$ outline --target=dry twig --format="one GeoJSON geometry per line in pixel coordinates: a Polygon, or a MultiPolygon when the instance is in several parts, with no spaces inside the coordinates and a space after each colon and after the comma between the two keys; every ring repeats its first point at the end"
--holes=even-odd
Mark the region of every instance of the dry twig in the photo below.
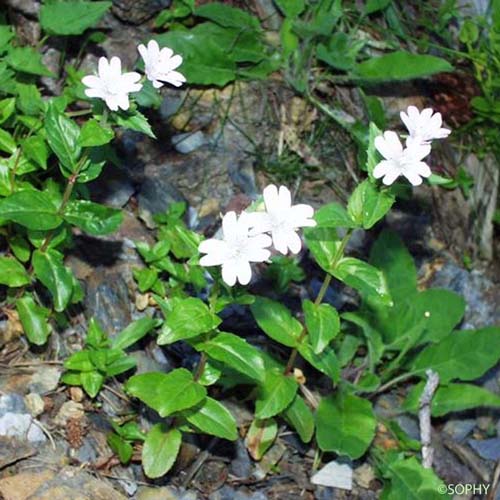
{"type": "Polygon", "coordinates": [[[439,375],[435,372],[431,370],[426,370],[427,381],[425,387],[419,402],[419,423],[422,448],[422,465],[426,468],[432,468],[433,456],[434,451],[431,445],[431,405],[433,396],[439,385],[439,375]]]}

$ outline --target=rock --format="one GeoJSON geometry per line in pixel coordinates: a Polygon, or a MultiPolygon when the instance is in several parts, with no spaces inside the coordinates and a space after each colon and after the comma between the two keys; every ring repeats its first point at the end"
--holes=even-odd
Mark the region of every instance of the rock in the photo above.
{"type": "Polygon", "coordinates": [[[0,496],[6,500],[25,500],[31,497],[39,487],[41,487],[45,482],[49,481],[54,477],[55,473],[50,470],[44,470],[39,472],[25,472],[10,476],[0,479],[0,496]]]}
{"type": "Polygon", "coordinates": [[[30,498],[38,500],[124,500],[127,498],[115,490],[107,481],[95,478],[90,474],[74,467],[65,467],[54,477],[36,490],[30,498]]]}
{"type": "Polygon", "coordinates": [[[24,401],[27,408],[29,412],[32,417],[36,417],[40,415],[44,412],[45,406],[44,401],[40,395],[36,393],[30,393],[24,397],[24,401]]]}
{"type": "MultiPolygon", "coordinates": [[[[178,112],[182,105],[184,101],[183,97],[179,96],[179,97],[167,95],[163,100],[160,106],[159,112],[161,117],[163,121],[168,122],[169,119],[178,112]]],[[[178,92],[178,89],[168,89],[171,91],[178,92]]]]}
{"type": "Polygon", "coordinates": [[[137,495],[137,500],[196,500],[200,497],[194,492],[186,491],[169,486],[167,487],[163,487],[155,488],[142,486],[138,488],[137,495]]]}
{"type": "Polygon", "coordinates": [[[320,470],[312,476],[311,481],[313,484],[330,487],[348,490],[352,490],[353,469],[350,463],[336,461],[332,461],[328,463],[320,470]]]}
{"type": "Polygon", "coordinates": [[[233,458],[229,466],[230,473],[240,479],[245,479],[249,478],[252,474],[254,467],[246,448],[242,440],[238,439],[235,444],[235,458],[233,458]]]}
{"type": "Polygon", "coordinates": [[[0,419],[0,436],[10,436],[22,439],[26,439],[28,442],[35,443],[43,442],[47,439],[45,435],[34,419],[28,413],[18,413],[6,412],[0,419]]]}
{"type": "Polygon", "coordinates": [[[481,440],[470,439],[466,442],[473,448],[480,457],[487,460],[493,460],[495,461],[500,460],[500,438],[493,438],[489,439],[481,440]]]}
{"type": "Polygon", "coordinates": [[[461,329],[471,329],[482,328],[488,325],[492,325],[500,323],[500,309],[497,307],[500,302],[500,290],[480,271],[474,270],[470,272],[457,266],[449,261],[439,270],[435,274],[432,282],[432,286],[450,289],[463,297],[467,304],[463,322],[462,321],[461,329]]]}
{"type": "Polygon", "coordinates": [[[107,271],[103,268],[97,268],[87,282],[87,286],[86,295],[84,301],[87,317],[94,317],[103,329],[111,336],[115,335],[126,327],[132,320],[132,314],[130,301],[128,284],[124,277],[123,273],[116,270],[107,271]]]}
{"type": "Polygon", "coordinates": [[[0,418],[4,415],[9,412],[20,413],[26,413],[26,406],[22,396],[18,394],[14,393],[8,393],[0,396],[0,418]]]}
{"type": "Polygon", "coordinates": [[[89,188],[91,191],[93,200],[102,204],[108,205],[116,208],[120,208],[125,206],[135,191],[134,185],[128,173],[124,168],[108,168],[104,172],[97,180],[89,184],[89,188]]]}
{"type": "Polygon", "coordinates": [[[161,10],[167,8],[171,4],[171,0],[113,0],[112,12],[117,18],[124,22],[132,24],[140,24],[150,19],[161,10]]]}
{"type": "Polygon", "coordinates": [[[65,428],[69,419],[79,419],[83,418],[85,414],[83,408],[83,404],[72,401],[66,401],[61,407],[58,412],[54,419],[54,424],[62,428],[65,428]]]}
{"type": "Polygon", "coordinates": [[[220,489],[214,492],[208,496],[208,500],[267,500],[268,496],[262,492],[256,492],[246,491],[245,489],[241,488],[237,490],[230,486],[226,485],[220,489]]]}
{"type": "Polygon", "coordinates": [[[156,227],[152,219],[152,215],[165,212],[170,205],[175,202],[184,201],[182,193],[173,185],[169,178],[161,175],[147,176],[140,189],[138,196],[139,210],[139,214],[149,227],[156,227]]]}
{"type": "Polygon", "coordinates": [[[0,470],[18,461],[32,456],[36,454],[35,448],[30,445],[25,441],[10,437],[0,436],[0,470]]]}
{"type": "Polygon", "coordinates": [[[459,442],[463,441],[472,431],[476,425],[476,421],[473,419],[466,419],[460,420],[456,419],[452,419],[447,421],[443,429],[443,431],[449,435],[454,441],[459,442]]]}
{"type": "Polygon", "coordinates": [[[374,470],[369,464],[365,463],[355,469],[354,468],[353,478],[356,483],[362,488],[369,489],[372,482],[376,477],[374,470]]]}
{"type": "MultiPolygon", "coordinates": [[[[60,67],[60,61],[63,56],[61,51],[53,47],[49,47],[43,54],[42,59],[43,64],[55,75],[58,75],[60,67]]],[[[61,82],[58,78],[43,76],[40,79],[43,84],[48,90],[51,94],[56,95],[60,95],[61,91],[61,82]]]]}
{"type": "Polygon", "coordinates": [[[202,131],[197,131],[192,133],[190,132],[186,133],[182,133],[172,136],[171,141],[176,150],[180,153],[184,154],[188,154],[194,151],[207,143],[207,139],[205,135],[202,131]]]}
{"type": "Polygon", "coordinates": [[[35,392],[42,395],[55,390],[58,386],[61,373],[61,369],[57,367],[43,365],[37,369],[32,376],[28,388],[31,392],[35,392]]]}
{"type": "Polygon", "coordinates": [[[6,0],[6,5],[27,15],[38,16],[40,8],[40,2],[36,0],[6,0]]]}

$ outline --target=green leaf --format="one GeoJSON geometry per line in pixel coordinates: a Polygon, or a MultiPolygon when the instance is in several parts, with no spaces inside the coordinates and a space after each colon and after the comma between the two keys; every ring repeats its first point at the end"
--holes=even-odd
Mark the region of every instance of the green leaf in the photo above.
{"type": "Polygon", "coordinates": [[[380,81],[393,81],[406,80],[430,76],[437,73],[453,71],[453,66],[445,60],[436,56],[415,54],[403,51],[396,51],[389,54],[378,57],[373,57],[363,62],[356,65],[353,70],[353,78],[371,82],[380,81]]]}
{"type": "Polygon", "coordinates": [[[263,384],[259,386],[255,406],[255,416],[260,419],[271,417],[279,414],[288,407],[295,397],[297,391],[298,385],[292,376],[286,376],[279,372],[270,370],[266,372],[265,380],[263,384]]]}
{"type": "Polygon", "coordinates": [[[152,479],[160,477],[166,474],[174,464],[180,449],[182,439],[182,435],[180,431],[174,428],[167,430],[166,425],[161,423],[153,426],[147,434],[144,443],[142,454],[142,463],[146,476],[152,479]]]}
{"type": "Polygon", "coordinates": [[[44,170],[47,168],[47,162],[49,154],[49,150],[45,141],[42,137],[38,135],[34,135],[25,139],[22,145],[22,150],[25,156],[30,160],[34,162],[44,170]]]}
{"type": "Polygon", "coordinates": [[[294,18],[300,15],[303,11],[305,7],[305,0],[274,0],[276,4],[282,13],[288,18],[294,18]]]}
{"type": "Polygon", "coordinates": [[[133,454],[133,449],[132,445],[123,439],[118,435],[114,433],[107,434],[107,442],[110,447],[117,456],[122,464],[128,464],[133,454]]]}
{"type": "Polygon", "coordinates": [[[197,298],[190,297],[176,302],[172,310],[167,316],[157,341],[159,345],[170,344],[180,340],[191,338],[210,331],[217,327],[221,321],[219,317],[212,313],[204,302],[197,298]]]}
{"type": "Polygon", "coordinates": [[[114,232],[121,224],[123,219],[123,215],[121,210],[84,200],[73,200],[68,203],[64,211],[63,217],[69,223],[80,228],[88,234],[99,236],[108,234],[114,232]]]}
{"type": "Polygon", "coordinates": [[[105,379],[103,375],[97,371],[89,371],[87,372],[81,372],[80,377],[81,383],[85,391],[91,398],[95,398],[101,389],[105,379]]]}
{"type": "Polygon", "coordinates": [[[18,287],[30,283],[30,278],[24,266],[13,257],[8,257],[0,256],[0,284],[9,286],[10,287],[18,287]]]}
{"type": "Polygon", "coordinates": [[[305,443],[310,442],[314,433],[315,426],[313,413],[300,396],[298,394],[293,401],[283,413],[283,416],[288,423],[297,431],[301,440],[305,443]]]}
{"type": "Polygon", "coordinates": [[[94,119],[90,119],[83,125],[77,142],[82,147],[95,147],[107,144],[114,138],[114,133],[112,129],[100,125],[98,121],[94,119]]]}
{"type": "Polygon", "coordinates": [[[431,344],[418,355],[411,365],[411,371],[420,371],[424,373],[426,369],[431,369],[439,373],[441,383],[446,383],[455,379],[466,381],[474,380],[482,375],[489,369],[497,363],[500,358],[500,327],[488,327],[483,329],[458,331],[453,332],[437,344],[431,344]]]}
{"type": "Polygon", "coordinates": [[[157,321],[148,317],[143,317],[131,323],[114,338],[112,342],[113,348],[118,349],[126,349],[140,340],[157,325],[157,321]]]}
{"type": "Polygon", "coordinates": [[[260,24],[257,18],[238,8],[218,2],[212,2],[195,8],[194,15],[208,19],[224,27],[235,28],[242,30],[245,29],[256,30],[260,29],[260,24]]]}
{"type": "Polygon", "coordinates": [[[117,124],[118,125],[131,130],[143,133],[151,138],[156,139],[156,137],[147,119],[143,114],[136,110],[133,113],[121,111],[113,114],[117,124]]]}
{"type": "Polygon", "coordinates": [[[364,261],[350,257],[345,257],[340,259],[333,273],[335,277],[354,289],[358,290],[363,297],[371,297],[381,303],[386,304],[390,304],[391,300],[384,275],[377,269],[364,261]]]}
{"type": "Polygon", "coordinates": [[[96,319],[92,317],[89,322],[88,327],[87,334],[85,340],[86,345],[91,347],[95,349],[105,348],[109,347],[109,341],[107,335],[100,325],[96,319]]]}
{"type": "Polygon", "coordinates": [[[337,382],[340,380],[340,366],[334,350],[329,347],[325,348],[321,353],[315,354],[310,344],[304,342],[298,346],[299,352],[303,358],[307,360],[312,366],[332,379],[332,381],[337,382]]]}
{"type": "Polygon", "coordinates": [[[355,66],[358,53],[363,47],[365,43],[364,40],[354,41],[353,38],[342,32],[337,32],[331,36],[328,45],[322,44],[317,44],[316,53],[318,59],[326,63],[334,68],[342,71],[346,71],[351,69],[355,66]]]}
{"type": "Polygon", "coordinates": [[[367,1],[364,8],[364,15],[369,15],[373,13],[378,12],[385,9],[386,8],[390,5],[392,0],[367,0],[367,1]]]}
{"type": "Polygon", "coordinates": [[[80,135],[80,130],[77,124],[72,120],[59,111],[53,101],[49,101],[47,111],[45,118],[45,127],[47,135],[47,140],[51,148],[56,155],[63,166],[71,172],[75,172],[81,152],[81,148],[78,143],[78,139],[80,135]]]}
{"type": "Polygon", "coordinates": [[[314,217],[317,223],[317,227],[338,228],[336,227],[352,228],[356,228],[357,226],[344,207],[337,203],[331,203],[321,207],[319,210],[317,210],[314,217]]]}
{"type": "Polygon", "coordinates": [[[419,293],[411,302],[412,307],[415,308],[417,316],[427,318],[427,322],[422,336],[419,340],[420,344],[427,342],[438,342],[447,336],[461,321],[465,312],[466,304],[464,299],[459,295],[449,290],[441,289],[429,289],[419,293]]]}
{"type": "Polygon", "coordinates": [[[259,419],[255,418],[252,422],[245,438],[245,444],[251,457],[255,460],[260,460],[272,445],[276,438],[278,433],[278,426],[276,420],[271,418],[267,419],[259,419]]]}
{"type": "Polygon", "coordinates": [[[94,370],[94,366],[90,359],[90,350],[85,350],[83,351],[77,351],[64,361],[64,367],[69,370],[86,372],[94,370]]]}
{"type": "Polygon", "coordinates": [[[307,228],[304,232],[305,239],[308,247],[319,266],[326,272],[331,273],[335,268],[337,259],[339,258],[339,252],[341,248],[341,242],[335,229],[331,228],[323,228],[307,228]]]}
{"type": "Polygon", "coordinates": [[[0,53],[4,52],[8,47],[10,42],[14,36],[11,26],[7,25],[0,25],[0,53]]]}
{"type": "Polygon", "coordinates": [[[51,328],[48,323],[48,319],[50,312],[48,309],[37,305],[31,296],[26,296],[16,301],[16,308],[24,331],[29,341],[36,345],[44,345],[51,332],[51,328]]]}
{"type": "MultiPolygon", "coordinates": [[[[500,408],[500,396],[497,395],[481,387],[470,384],[452,384],[438,388],[432,399],[432,416],[439,417],[447,414],[451,412],[457,412],[479,407],[483,407],[500,408]]],[[[417,413],[419,409],[419,403],[425,385],[424,381],[411,389],[403,405],[404,409],[413,413],[417,413]]]]}
{"type": "Polygon", "coordinates": [[[9,220],[34,230],[48,230],[57,228],[62,222],[62,218],[57,214],[57,209],[48,193],[29,189],[31,190],[20,191],[0,200],[0,219],[9,220]]]}
{"type": "Polygon", "coordinates": [[[306,299],[303,303],[303,307],[305,322],[307,328],[309,341],[315,354],[321,353],[335,336],[340,332],[340,320],[337,310],[328,304],[316,304],[306,299]]]}
{"type": "Polygon", "coordinates": [[[250,306],[253,315],[260,328],[270,337],[274,340],[284,345],[291,347],[295,347],[302,332],[303,328],[299,321],[294,318],[286,307],[280,303],[264,297],[256,297],[254,303],[250,306]]]}
{"type": "Polygon", "coordinates": [[[238,437],[237,427],[236,422],[233,416],[226,407],[214,399],[207,397],[203,402],[201,406],[189,411],[185,416],[187,421],[201,431],[207,434],[213,435],[228,440],[235,441],[238,437]]]}
{"type": "MultiPolygon", "coordinates": [[[[108,363],[105,368],[105,372],[106,376],[111,377],[118,375],[132,369],[136,367],[137,363],[133,356],[124,355],[120,351],[120,357],[110,363],[108,359],[108,363]]],[[[111,351],[108,351],[108,355],[111,351]]]]}
{"type": "Polygon", "coordinates": [[[379,236],[371,249],[370,256],[370,263],[384,273],[391,296],[395,303],[405,300],[414,296],[417,292],[417,271],[412,257],[405,246],[402,241],[396,233],[385,229],[379,236]]]}
{"type": "MultiPolygon", "coordinates": [[[[378,128],[376,124],[370,121],[369,130],[368,143],[368,147],[366,153],[366,171],[368,172],[370,180],[375,181],[373,174],[375,167],[379,162],[380,155],[378,151],[375,146],[375,140],[378,136],[382,135],[382,131],[378,128]]],[[[373,102],[377,103],[381,109],[382,117],[385,121],[385,117],[383,113],[383,108],[379,100],[373,101],[374,97],[365,96],[365,105],[368,107],[372,102],[372,110],[373,108],[373,102]]]]}
{"type": "Polygon", "coordinates": [[[358,226],[369,229],[376,223],[385,216],[392,206],[396,198],[386,190],[379,191],[368,179],[357,186],[349,199],[347,210],[349,214],[358,226]]]}
{"type": "Polygon", "coordinates": [[[168,46],[176,53],[182,54],[184,59],[180,70],[191,84],[212,85],[223,86],[236,78],[236,62],[227,56],[226,51],[229,46],[220,44],[220,39],[213,38],[212,28],[207,29],[207,25],[217,26],[210,23],[202,23],[188,31],[178,31],[172,30],[155,38],[161,46],[168,46]]]}
{"type": "Polygon", "coordinates": [[[237,371],[259,382],[263,381],[265,377],[264,361],[260,352],[253,346],[249,344],[243,339],[230,333],[222,332],[217,335],[208,341],[195,345],[197,350],[207,353],[208,356],[227,365],[237,371]]]}
{"type": "Polygon", "coordinates": [[[192,374],[187,370],[183,368],[179,368],[172,371],[167,374],[158,372],[153,372],[132,376],[127,382],[124,389],[131,395],[139,399],[156,411],[164,418],[175,412],[191,408],[201,402],[206,396],[206,389],[198,383],[194,381],[192,374]]]}
{"type": "Polygon", "coordinates": [[[71,298],[73,291],[73,282],[72,273],[64,266],[62,253],[49,249],[44,252],[37,250],[33,253],[32,262],[35,275],[47,288],[51,293],[54,303],[54,307],[57,312],[62,312],[67,306],[71,298]]]}
{"type": "Polygon", "coordinates": [[[69,1],[61,0],[56,0],[51,2],[47,2],[40,8],[40,23],[42,27],[47,33],[55,35],[80,35],[87,29],[95,26],[112,5],[112,2],[106,1],[93,1],[73,0],[69,1]]]}
{"type": "Polygon", "coordinates": [[[9,154],[13,154],[16,150],[17,146],[16,142],[11,134],[5,130],[0,129],[0,150],[9,154]]]}
{"type": "Polygon", "coordinates": [[[376,421],[370,401],[338,390],[336,394],[322,399],[318,408],[316,421],[317,429],[316,436],[319,448],[324,451],[331,451],[341,455],[346,455],[353,459],[360,458],[366,451],[370,445],[375,435],[376,421]]]}
{"type": "Polygon", "coordinates": [[[27,84],[17,83],[16,89],[18,94],[17,105],[18,108],[23,114],[36,117],[45,111],[45,105],[40,92],[36,85],[32,84],[27,84]]]}
{"type": "MultiPolygon", "coordinates": [[[[4,122],[10,118],[15,111],[16,99],[14,98],[8,98],[0,100],[0,124],[4,123],[4,122]]],[[[0,48],[1,46],[1,30],[4,26],[0,26],[0,48]]]]}
{"type": "Polygon", "coordinates": [[[385,487],[381,497],[385,500],[399,500],[403,499],[426,500],[437,500],[450,498],[446,493],[446,486],[435,474],[432,469],[424,468],[414,456],[403,460],[399,459],[393,461],[389,466],[387,470],[386,476],[391,480],[391,484],[385,487]]]}
{"type": "Polygon", "coordinates": [[[8,55],[6,59],[9,65],[16,71],[41,76],[45,76],[54,77],[53,73],[49,71],[42,61],[42,56],[35,48],[26,46],[24,47],[10,47],[8,55]]]}
{"type": "Polygon", "coordinates": [[[24,262],[29,261],[31,254],[31,248],[28,242],[24,237],[19,234],[17,234],[9,238],[8,243],[10,248],[14,255],[19,261],[24,262]]]}

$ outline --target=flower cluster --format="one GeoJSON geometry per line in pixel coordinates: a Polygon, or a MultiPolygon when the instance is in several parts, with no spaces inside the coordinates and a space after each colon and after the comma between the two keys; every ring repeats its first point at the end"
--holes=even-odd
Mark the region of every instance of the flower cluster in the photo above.
{"type": "Polygon", "coordinates": [[[400,112],[401,119],[409,131],[406,140],[406,147],[403,146],[397,133],[392,131],[387,131],[375,138],[375,146],[384,159],[375,166],[373,173],[375,178],[382,178],[384,185],[390,185],[402,174],[412,185],[416,186],[422,184],[422,178],[427,178],[432,174],[428,165],[422,160],[431,152],[431,140],[445,138],[450,134],[450,130],[442,127],[442,118],[440,113],[434,113],[431,108],[426,108],[421,112],[414,106],[409,106],[406,113],[400,112]]]}
{"type": "MultiPolygon", "coordinates": [[[[97,75],[89,75],[82,78],[82,83],[86,86],[85,93],[88,97],[103,99],[111,111],[128,110],[130,105],[129,100],[129,93],[140,91],[142,87],[140,74],[136,72],[130,72],[122,73],[121,59],[115,56],[109,60],[104,57],[99,58],[97,75]]],[[[154,88],[160,88],[166,82],[178,87],[186,81],[185,77],[179,72],[175,70],[181,65],[183,60],[180,55],[175,55],[171,49],[166,47],[161,49],[156,41],[150,40],[147,46],[140,44],[138,50],[144,62],[146,78],[152,82],[154,88]]]]}
{"type": "Polygon", "coordinates": [[[289,250],[296,255],[301,249],[302,243],[297,231],[301,227],[315,226],[314,211],[311,206],[304,204],[292,205],[291,194],[287,187],[281,185],[279,189],[274,185],[268,185],[263,192],[265,211],[261,212],[244,212],[238,217],[235,212],[229,212],[224,215],[222,221],[222,239],[209,239],[202,242],[199,247],[200,252],[206,254],[200,260],[200,266],[222,266],[222,278],[227,285],[232,286],[237,282],[243,285],[249,284],[251,277],[251,262],[262,262],[268,260],[271,255],[269,248],[272,244],[276,250],[286,256],[289,250]]]}

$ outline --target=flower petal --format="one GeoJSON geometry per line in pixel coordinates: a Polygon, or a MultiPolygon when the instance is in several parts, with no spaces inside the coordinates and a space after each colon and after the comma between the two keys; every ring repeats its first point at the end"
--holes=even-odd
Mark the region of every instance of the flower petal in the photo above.
{"type": "Polygon", "coordinates": [[[400,173],[401,172],[397,169],[393,169],[389,171],[388,171],[384,177],[382,181],[385,185],[389,185],[393,184],[395,180],[399,177],[400,173]]]}
{"type": "Polygon", "coordinates": [[[115,56],[113,56],[110,61],[109,66],[109,74],[113,76],[117,76],[121,75],[121,61],[119,57],[115,56]]]}
{"type": "Polygon", "coordinates": [[[98,74],[100,78],[105,78],[108,76],[109,72],[109,63],[106,57],[100,57],[98,63],[98,74]]]}
{"type": "Polygon", "coordinates": [[[186,82],[186,77],[179,72],[175,71],[170,71],[170,72],[163,76],[159,76],[160,79],[174,86],[179,87],[184,83],[186,82]]]}
{"type": "Polygon", "coordinates": [[[291,193],[289,189],[285,186],[281,185],[279,189],[279,198],[280,208],[281,210],[285,210],[290,209],[291,205],[291,193]]]}
{"type": "Polygon", "coordinates": [[[297,233],[292,231],[290,231],[287,235],[287,245],[290,250],[293,254],[298,254],[300,251],[302,247],[302,243],[301,239],[297,233]]]}
{"type": "Polygon", "coordinates": [[[222,278],[225,283],[229,286],[233,286],[235,285],[238,273],[238,266],[236,262],[232,260],[222,263],[222,278]]]}
{"type": "Polygon", "coordinates": [[[414,171],[408,170],[410,171],[407,171],[403,172],[404,177],[414,186],[418,186],[418,185],[422,184],[422,178],[414,171]]]}
{"type": "Polygon", "coordinates": [[[93,75],[89,75],[82,78],[82,82],[85,86],[90,87],[97,88],[101,88],[102,86],[102,80],[97,76],[93,75]]]}
{"type": "Polygon", "coordinates": [[[399,169],[396,163],[392,161],[387,160],[383,160],[376,165],[373,171],[373,176],[377,179],[383,177],[393,170],[399,170],[399,169]]]}
{"type": "Polygon", "coordinates": [[[251,280],[252,272],[251,267],[249,263],[245,261],[240,261],[237,267],[237,279],[241,285],[247,285],[250,281],[251,280]]]}
{"type": "Polygon", "coordinates": [[[396,158],[402,154],[403,148],[399,138],[396,132],[392,131],[386,131],[383,135],[375,138],[374,144],[377,150],[381,153],[384,158],[389,160],[396,158]]]}
{"type": "Polygon", "coordinates": [[[222,226],[224,238],[229,237],[233,235],[238,231],[237,216],[234,210],[226,213],[223,217],[222,222],[222,226]]]}

